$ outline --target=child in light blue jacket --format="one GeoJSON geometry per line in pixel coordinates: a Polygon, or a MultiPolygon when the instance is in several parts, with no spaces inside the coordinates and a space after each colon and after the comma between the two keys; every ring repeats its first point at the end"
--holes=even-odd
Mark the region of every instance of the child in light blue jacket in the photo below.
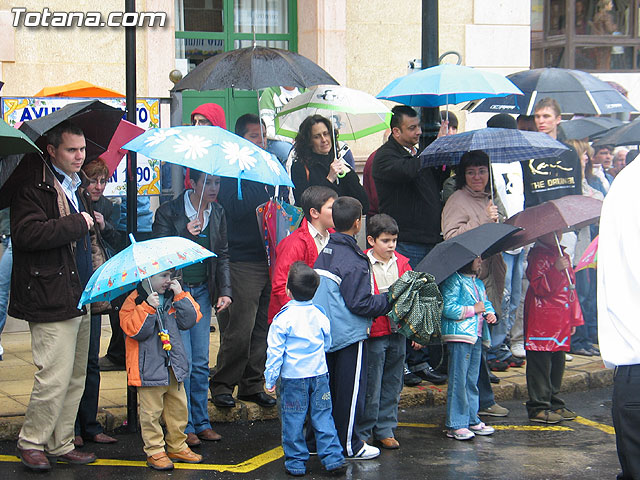
{"type": "Polygon", "coordinates": [[[491,435],[495,430],[481,422],[478,416],[479,398],[477,383],[479,374],[483,342],[490,342],[488,324],[496,322],[495,312],[487,297],[483,282],[477,278],[482,260],[478,257],[445,280],[441,287],[444,303],[442,323],[442,339],[448,343],[448,369],[449,379],[447,395],[447,437],[459,440],[470,440],[476,435],[491,435]]]}

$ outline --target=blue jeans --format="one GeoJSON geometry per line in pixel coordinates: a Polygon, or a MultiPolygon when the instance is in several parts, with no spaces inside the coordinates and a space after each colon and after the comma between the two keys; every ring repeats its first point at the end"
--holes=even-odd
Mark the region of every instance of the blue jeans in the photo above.
{"type": "Polygon", "coordinates": [[[489,360],[498,360],[503,361],[511,356],[511,352],[506,343],[507,337],[515,322],[516,315],[522,292],[522,287],[524,252],[524,248],[521,252],[515,255],[504,252],[502,254],[506,267],[505,285],[502,304],[502,316],[497,324],[490,325],[491,341],[491,347],[486,355],[489,360]]]}
{"type": "Polygon", "coordinates": [[[281,164],[285,165],[290,152],[292,148],[292,144],[285,141],[277,140],[268,140],[267,145],[267,151],[271,153],[277,157],[281,163],[281,164]]]}
{"type": "Polygon", "coordinates": [[[479,424],[480,420],[478,416],[479,402],[477,383],[479,374],[482,345],[482,339],[478,338],[475,344],[460,342],[448,342],[449,359],[448,368],[449,380],[447,394],[447,408],[446,427],[450,429],[468,428],[470,426],[479,424]]]}
{"type": "Polygon", "coordinates": [[[190,364],[189,374],[184,382],[189,413],[189,419],[185,433],[199,433],[211,427],[208,414],[209,357],[210,324],[212,311],[207,282],[197,287],[192,288],[185,286],[184,290],[190,293],[199,306],[203,316],[198,323],[188,330],[181,330],[181,336],[190,364]]]}
{"type": "Polygon", "coordinates": [[[309,456],[303,428],[308,413],[313,427],[318,454],[325,468],[330,471],[338,468],[344,464],[344,458],[332,415],[332,405],[329,384],[329,377],[327,373],[313,377],[291,379],[285,378],[280,379],[278,389],[278,397],[282,428],[282,443],[285,456],[285,469],[294,474],[306,474],[306,462],[309,456]]]}
{"type": "Polygon", "coordinates": [[[482,410],[494,405],[496,403],[489,376],[490,372],[487,364],[486,355],[487,348],[483,345],[482,349],[478,380],[477,384],[479,396],[479,408],[482,410]]]}
{"type": "Polygon", "coordinates": [[[12,247],[10,237],[2,241],[5,250],[0,261],[0,336],[4,328],[6,320],[11,280],[12,264],[12,247]]]}
{"type": "Polygon", "coordinates": [[[596,270],[590,268],[576,272],[576,291],[583,314],[584,324],[576,327],[576,331],[571,340],[571,350],[584,349],[590,350],[593,343],[597,343],[597,286],[596,270]]]}
{"type": "Polygon", "coordinates": [[[400,393],[403,387],[403,378],[406,338],[397,332],[392,334],[379,337],[372,337],[366,340],[368,361],[367,372],[367,383],[364,412],[357,420],[356,430],[361,438],[365,440],[373,435],[377,440],[393,437],[398,421],[398,405],[400,393]]]}

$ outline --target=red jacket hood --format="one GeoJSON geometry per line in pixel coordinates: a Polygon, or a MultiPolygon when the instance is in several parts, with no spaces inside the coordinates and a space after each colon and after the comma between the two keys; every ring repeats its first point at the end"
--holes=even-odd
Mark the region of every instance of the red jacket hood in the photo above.
{"type": "Polygon", "coordinates": [[[225,113],[222,107],[216,104],[212,103],[206,103],[199,106],[191,112],[191,123],[193,123],[193,119],[195,114],[199,114],[204,116],[211,122],[213,126],[218,126],[226,129],[226,122],[225,113]]]}
{"type": "MultiPolygon", "coordinates": [[[[391,322],[387,316],[381,316],[374,319],[373,322],[370,333],[370,337],[378,337],[392,334],[389,322],[391,322]]],[[[398,274],[400,278],[406,271],[412,270],[408,258],[400,254],[396,250],[395,254],[397,258],[398,270],[398,274]]],[[[376,294],[380,293],[374,276],[374,293],[376,294]]],[[[366,253],[372,249],[368,249],[364,251],[366,253]]]]}

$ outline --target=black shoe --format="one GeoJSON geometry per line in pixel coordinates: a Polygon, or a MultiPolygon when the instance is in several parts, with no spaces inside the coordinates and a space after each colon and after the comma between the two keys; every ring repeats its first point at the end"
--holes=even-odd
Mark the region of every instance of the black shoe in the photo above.
{"type": "Polygon", "coordinates": [[[500,382],[500,378],[495,375],[494,374],[490,372],[489,375],[490,382],[494,384],[499,384],[500,382]]]}
{"type": "Polygon", "coordinates": [[[212,397],[213,404],[217,407],[226,408],[230,408],[235,407],[236,404],[234,399],[231,394],[220,394],[212,397]]]}
{"type": "Polygon", "coordinates": [[[238,400],[249,401],[254,402],[260,406],[268,408],[276,405],[276,399],[263,392],[259,392],[251,395],[238,395],[238,400]]]}
{"type": "Polygon", "coordinates": [[[490,370],[493,371],[500,371],[500,372],[508,370],[509,366],[509,363],[497,360],[487,360],[487,364],[490,370]]]}
{"type": "Polygon", "coordinates": [[[437,373],[431,366],[428,366],[424,369],[420,370],[413,373],[422,379],[430,382],[436,385],[440,385],[446,383],[448,376],[444,374],[437,373]]]}
{"type": "Polygon", "coordinates": [[[404,370],[404,385],[409,387],[413,387],[418,385],[422,383],[422,379],[416,375],[412,373],[406,368],[404,370]]]}
{"type": "Polygon", "coordinates": [[[114,362],[110,359],[105,356],[99,358],[98,364],[99,364],[100,371],[125,371],[126,369],[125,364],[119,364],[114,362]]]}
{"type": "Polygon", "coordinates": [[[518,358],[512,355],[507,358],[503,361],[506,363],[511,367],[517,367],[515,368],[521,367],[525,364],[525,360],[523,359],[518,358]]]}
{"type": "Polygon", "coordinates": [[[589,350],[582,348],[578,349],[575,349],[571,350],[571,353],[575,355],[590,357],[593,356],[593,353],[589,350]]]}

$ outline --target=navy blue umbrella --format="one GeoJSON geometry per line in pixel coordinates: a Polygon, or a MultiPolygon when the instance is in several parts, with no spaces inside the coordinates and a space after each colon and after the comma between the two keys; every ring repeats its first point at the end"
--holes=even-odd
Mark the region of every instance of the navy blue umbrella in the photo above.
{"type": "Polygon", "coordinates": [[[483,150],[490,158],[491,162],[500,163],[508,163],[539,158],[555,157],[569,149],[565,145],[544,133],[498,128],[485,128],[453,135],[448,135],[437,139],[428,146],[420,155],[423,167],[427,167],[458,164],[464,153],[475,150],[483,150]]]}

